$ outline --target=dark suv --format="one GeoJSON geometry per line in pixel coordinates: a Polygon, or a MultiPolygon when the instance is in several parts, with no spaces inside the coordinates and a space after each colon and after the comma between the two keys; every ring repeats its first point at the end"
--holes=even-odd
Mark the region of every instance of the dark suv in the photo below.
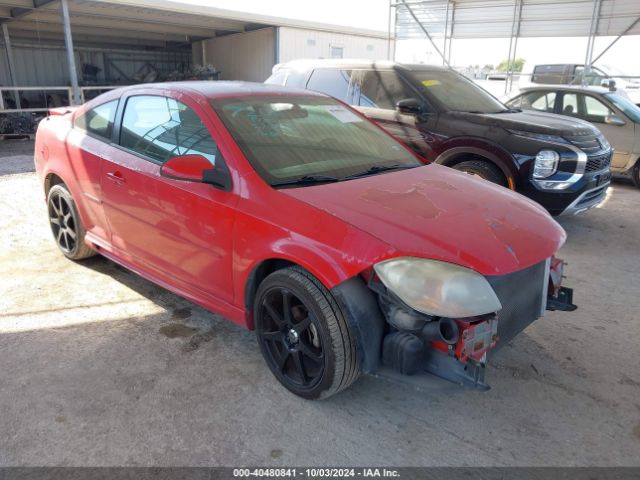
{"type": "Polygon", "coordinates": [[[610,179],[611,146],[596,128],[585,122],[552,114],[512,110],[465,77],[451,70],[433,66],[400,64],[389,62],[330,60],[299,60],[276,66],[266,83],[306,88],[327,93],[355,107],[412,148],[426,159],[469,173],[520,192],[541,204],[552,214],[579,213],[597,205],[605,198],[610,179]]]}

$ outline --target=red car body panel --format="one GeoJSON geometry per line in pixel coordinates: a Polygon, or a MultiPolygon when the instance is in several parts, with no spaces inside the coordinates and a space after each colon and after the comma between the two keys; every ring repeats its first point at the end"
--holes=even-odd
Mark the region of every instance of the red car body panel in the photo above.
{"type": "MultiPolygon", "coordinates": [[[[37,133],[35,158],[37,173],[45,186],[53,174],[64,180],[75,200],[87,233],[87,241],[98,247],[101,253],[141,275],[247,328],[253,328],[250,306],[245,305],[246,286],[253,271],[265,260],[283,259],[304,267],[329,289],[369,269],[375,263],[396,256],[410,255],[460,264],[486,275],[504,274],[530,266],[555,254],[566,238],[563,230],[543,209],[518,194],[437,165],[313,187],[274,189],[258,176],[208,102],[214,96],[244,96],[253,94],[250,87],[216,93],[214,81],[210,92],[200,92],[183,84],[133,87],[107,93],[70,114],[55,116],[43,121],[37,133]],[[227,192],[209,185],[161,177],[160,167],[115,145],[101,141],[70,127],[73,117],[109,99],[141,94],[163,95],[181,100],[197,113],[213,137],[227,165],[234,186],[227,192]]],[[[303,95],[317,95],[305,90],[303,95]]]]}
{"type": "Polygon", "coordinates": [[[555,222],[549,222],[549,215],[543,208],[522,196],[485,181],[480,181],[466,174],[436,164],[409,170],[399,171],[344,183],[297,189],[283,190],[283,193],[307,202],[352,224],[391,245],[404,255],[421,257],[428,251],[431,258],[460,265],[473,269],[484,275],[502,275],[526,268],[554,254],[566,239],[563,229],[555,222]]]}

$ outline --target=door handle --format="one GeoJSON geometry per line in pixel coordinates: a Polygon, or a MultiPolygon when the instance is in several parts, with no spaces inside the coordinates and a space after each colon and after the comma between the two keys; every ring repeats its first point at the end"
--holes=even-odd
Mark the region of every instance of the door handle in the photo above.
{"type": "Polygon", "coordinates": [[[109,172],[106,174],[107,178],[119,184],[125,183],[126,181],[124,177],[121,172],[117,171],[113,172],[109,172]]]}

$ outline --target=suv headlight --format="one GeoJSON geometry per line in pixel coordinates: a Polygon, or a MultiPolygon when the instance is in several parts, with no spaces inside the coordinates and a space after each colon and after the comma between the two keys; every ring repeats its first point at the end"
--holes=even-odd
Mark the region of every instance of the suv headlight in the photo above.
{"type": "Polygon", "coordinates": [[[533,173],[533,177],[539,179],[548,177],[552,175],[556,172],[560,156],[556,151],[550,150],[540,150],[535,158],[533,173]]]}
{"type": "Polygon", "coordinates": [[[439,261],[410,257],[401,257],[377,263],[374,268],[384,285],[410,307],[425,314],[439,317],[460,318],[482,315],[499,311],[502,307],[493,289],[482,275],[470,269],[453,264],[439,261]]]}

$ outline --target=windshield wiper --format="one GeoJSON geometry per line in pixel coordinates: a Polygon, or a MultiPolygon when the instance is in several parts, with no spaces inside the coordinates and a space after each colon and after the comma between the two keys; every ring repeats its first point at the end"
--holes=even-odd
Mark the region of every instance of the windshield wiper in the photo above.
{"type": "Polygon", "coordinates": [[[271,184],[272,187],[290,186],[299,185],[308,185],[321,183],[325,183],[336,182],[340,180],[339,178],[331,176],[323,175],[306,175],[301,177],[271,184]]]}
{"type": "Polygon", "coordinates": [[[392,165],[375,165],[371,167],[366,170],[349,175],[342,178],[341,180],[346,180],[375,174],[386,171],[392,170],[396,170],[414,168],[420,165],[408,165],[394,164],[392,165]]]}

